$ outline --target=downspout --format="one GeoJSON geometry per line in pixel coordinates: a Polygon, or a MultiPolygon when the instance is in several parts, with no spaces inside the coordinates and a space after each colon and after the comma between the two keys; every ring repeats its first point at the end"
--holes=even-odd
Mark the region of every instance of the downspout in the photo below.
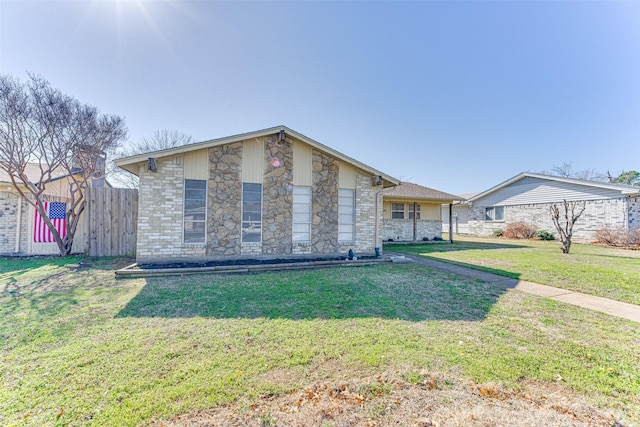
{"type": "Polygon", "coordinates": [[[379,256],[381,252],[380,246],[378,246],[379,236],[379,223],[380,217],[379,213],[380,201],[380,196],[382,195],[382,191],[378,190],[375,197],[376,201],[375,206],[375,221],[374,244],[375,252],[376,256],[379,256]]]}
{"type": "Polygon", "coordinates": [[[20,237],[21,227],[22,205],[22,196],[21,198],[19,194],[18,197],[17,220],[16,237],[15,248],[15,252],[18,253],[20,252],[20,241],[21,235],[20,237]]]}

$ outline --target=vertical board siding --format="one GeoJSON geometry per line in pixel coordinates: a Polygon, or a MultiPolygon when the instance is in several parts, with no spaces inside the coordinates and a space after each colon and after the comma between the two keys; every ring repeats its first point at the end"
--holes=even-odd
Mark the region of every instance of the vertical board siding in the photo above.
{"type": "Polygon", "coordinates": [[[293,179],[294,185],[301,186],[312,186],[312,149],[309,145],[295,141],[293,148],[293,179]]]}
{"type": "Polygon", "coordinates": [[[242,182],[249,183],[256,183],[261,184],[263,183],[264,169],[264,143],[262,139],[256,139],[252,140],[243,141],[242,162],[242,182]]]}
{"type": "Polygon", "coordinates": [[[103,188],[87,188],[86,195],[84,216],[87,244],[87,251],[89,256],[135,256],[136,242],[136,231],[138,203],[138,191],[133,189],[103,188]]]}
{"type": "Polygon", "coordinates": [[[184,169],[184,179],[205,180],[209,180],[209,166],[208,149],[203,149],[184,154],[184,161],[183,165],[184,169]]]}
{"type": "Polygon", "coordinates": [[[355,168],[348,164],[344,162],[340,162],[339,167],[339,188],[346,189],[356,189],[356,178],[357,172],[355,168]]]}
{"type": "MultiPolygon", "coordinates": [[[[427,204],[423,203],[419,206],[421,206],[420,218],[424,220],[442,220],[441,213],[441,204],[427,204]]],[[[448,216],[448,211],[447,214],[448,216]]]]}

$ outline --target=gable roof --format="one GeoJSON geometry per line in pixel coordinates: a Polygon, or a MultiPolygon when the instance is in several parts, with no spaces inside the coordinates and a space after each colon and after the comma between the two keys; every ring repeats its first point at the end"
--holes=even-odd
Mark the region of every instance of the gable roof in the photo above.
{"type": "Polygon", "coordinates": [[[594,181],[583,180],[579,179],[562,177],[528,172],[523,172],[483,192],[478,193],[472,197],[468,198],[467,201],[470,202],[484,197],[516,182],[528,177],[551,181],[561,182],[608,190],[619,191],[623,195],[635,196],[640,194],[640,188],[630,186],[594,181]]]}
{"type": "MultiPolygon", "coordinates": [[[[40,181],[42,177],[42,173],[39,163],[27,163],[25,169],[25,173],[29,181],[37,185],[40,181]]],[[[45,182],[55,181],[55,180],[63,178],[68,175],[66,171],[61,169],[53,171],[50,179],[45,182]]],[[[7,183],[11,183],[11,177],[5,170],[0,168],[0,182],[7,183]]],[[[18,180],[17,183],[22,183],[22,181],[18,180]]]]}
{"type": "Polygon", "coordinates": [[[217,146],[238,142],[249,139],[277,134],[282,130],[286,134],[319,150],[329,154],[338,159],[352,165],[373,175],[382,177],[384,187],[388,187],[399,185],[401,181],[335,150],[282,125],[275,127],[269,128],[252,132],[224,137],[171,148],[127,157],[121,158],[114,161],[117,166],[137,175],[138,169],[135,167],[138,163],[147,161],[149,157],[161,158],[217,146]]]}
{"type": "Polygon", "coordinates": [[[453,201],[456,200],[464,200],[463,197],[458,196],[413,183],[408,182],[404,182],[396,187],[384,190],[382,197],[418,200],[436,200],[440,201],[449,200],[453,201]]]}

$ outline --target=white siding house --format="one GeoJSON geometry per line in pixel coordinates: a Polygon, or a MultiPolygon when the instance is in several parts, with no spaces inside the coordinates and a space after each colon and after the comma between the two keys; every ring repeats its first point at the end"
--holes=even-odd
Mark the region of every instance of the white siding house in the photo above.
{"type": "Polygon", "coordinates": [[[574,227],[574,238],[579,241],[592,241],[596,230],[606,227],[622,230],[633,228],[640,228],[640,188],[531,173],[523,173],[468,199],[469,209],[468,231],[471,235],[489,236],[496,230],[503,230],[510,223],[522,221],[535,225],[539,229],[555,233],[550,213],[550,206],[555,203],[560,203],[564,200],[586,202],[586,210],[574,227]]]}

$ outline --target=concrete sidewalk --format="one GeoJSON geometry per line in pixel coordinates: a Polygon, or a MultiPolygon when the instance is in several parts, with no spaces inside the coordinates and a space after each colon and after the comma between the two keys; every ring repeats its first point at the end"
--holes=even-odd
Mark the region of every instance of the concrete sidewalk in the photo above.
{"type": "Polygon", "coordinates": [[[436,269],[463,276],[469,277],[486,282],[493,283],[497,285],[548,298],[558,301],[605,313],[614,316],[634,321],[640,323],[640,306],[572,291],[506,277],[478,270],[435,260],[392,252],[387,250],[384,255],[393,256],[403,256],[419,264],[436,269]]]}

